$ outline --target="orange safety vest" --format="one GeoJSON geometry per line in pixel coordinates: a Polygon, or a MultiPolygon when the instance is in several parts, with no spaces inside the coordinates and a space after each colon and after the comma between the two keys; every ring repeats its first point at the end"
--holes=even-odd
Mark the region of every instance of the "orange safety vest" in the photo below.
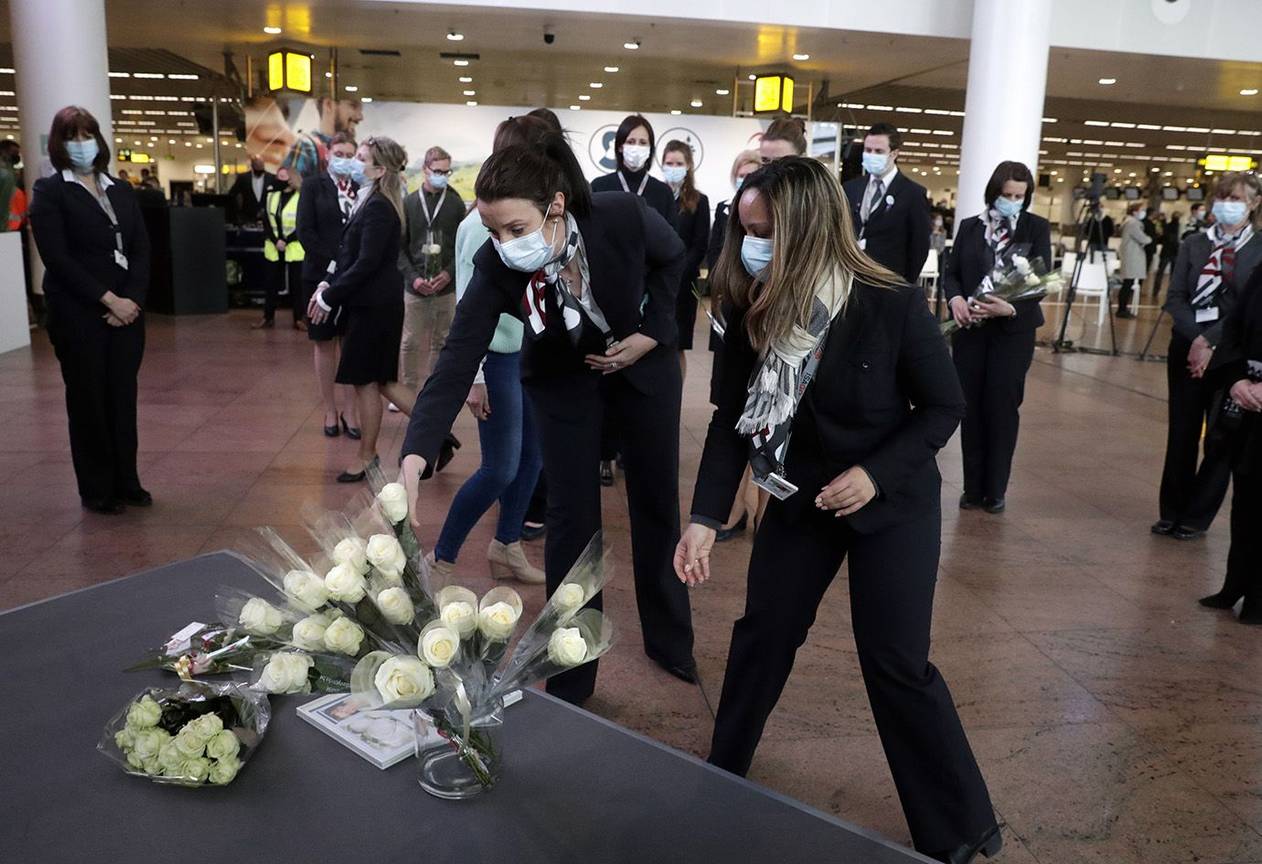
{"type": "Polygon", "coordinates": [[[20,230],[25,225],[28,211],[28,203],[25,191],[20,186],[15,188],[10,199],[7,223],[7,230],[11,232],[20,230]]]}

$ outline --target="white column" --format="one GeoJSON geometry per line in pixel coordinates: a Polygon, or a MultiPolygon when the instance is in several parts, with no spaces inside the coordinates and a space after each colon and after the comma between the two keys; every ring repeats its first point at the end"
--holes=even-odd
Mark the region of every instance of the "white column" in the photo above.
{"type": "Polygon", "coordinates": [[[1036,176],[1045,95],[1052,8],[1052,0],[974,0],[964,124],[960,147],[960,173],[955,224],[957,228],[965,217],[976,215],[984,208],[984,188],[996,165],[1003,160],[1023,161],[1036,176]]]}

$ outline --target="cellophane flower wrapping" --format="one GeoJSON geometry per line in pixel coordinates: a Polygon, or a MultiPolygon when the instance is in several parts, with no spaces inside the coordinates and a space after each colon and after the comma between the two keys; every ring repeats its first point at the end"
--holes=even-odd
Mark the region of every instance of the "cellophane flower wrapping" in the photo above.
{"type": "Polygon", "coordinates": [[[162,647],[151,649],[142,660],[124,671],[138,671],[161,669],[192,677],[249,672],[253,665],[254,655],[260,651],[270,651],[281,647],[286,643],[267,637],[249,635],[237,625],[225,625],[217,622],[204,625],[180,644],[168,643],[162,647]]]}
{"type": "MultiPolygon", "coordinates": [[[[1059,271],[1049,271],[1041,257],[1030,259],[1010,251],[999,261],[991,275],[985,279],[974,294],[975,299],[989,295],[1012,303],[1042,298],[1064,281],[1059,271]]],[[[949,336],[964,328],[953,318],[941,323],[940,328],[943,336],[949,336]]]]}
{"type": "Polygon", "coordinates": [[[106,723],[97,749],[127,773],[161,783],[191,787],[226,785],[232,782],[263,741],[271,717],[267,696],[240,684],[193,681],[174,688],[151,687],[140,692],[106,723]]]}

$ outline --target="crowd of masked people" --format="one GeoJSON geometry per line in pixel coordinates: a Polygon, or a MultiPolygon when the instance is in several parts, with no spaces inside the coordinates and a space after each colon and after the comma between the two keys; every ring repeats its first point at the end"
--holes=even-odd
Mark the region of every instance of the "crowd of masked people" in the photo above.
{"type": "MultiPolygon", "coordinates": [[[[978,214],[962,214],[941,277],[951,316],[963,326],[947,343],[916,281],[944,223],[921,187],[898,168],[902,137],[893,124],[874,124],[861,139],[863,174],[843,184],[825,164],[809,156],[805,124],[789,117],[772,122],[754,150],[733,154],[730,184],[715,207],[697,185],[692,150],[682,141],[659,146],[649,120],[628,115],[614,138],[614,170],[589,184],[555,114],[541,109],[499,123],[469,203],[451,186],[453,156],[437,145],[423,152],[416,188],[407,189],[405,148],[387,136],[334,135],[307,176],[288,164],[267,178],[260,162],[235,190],[262,211],[272,285],[263,323],[274,322],[281,295],[294,297],[293,320],[310,338],[327,435],[355,438],[357,454],[337,480],[357,484],[378,461],[377,440],[387,405],[409,416],[399,465],[416,515],[424,511],[425,480],[454,457],[453,421],[466,408],[477,419],[481,462],[453,499],[429,561],[440,575],[451,572],[475,523],[498,503],[495,534],[486,555],[492,577],[556,587],[601,525],[601,486],[621,463],[630,522],[632,569],[645,653],[667,676],[698,684],[688,590],[710,579],[713,544],[753,530],[744,614],[735,622],[709,759],[743,775],[833,577],[847,559],[854,635],[873,714],[916,848],[934,859],[959,864],[996,853],[1002,843],[986,788],[944,679],[928,658],[942,519],[937,453],[960,427],[964,478],[960,509],[1004,513],[1026,376],[1043,316],[1037,298],[1010,302],[989,289],[998,269],[1018,255],[1051,261],[1050,225],[1030,209],[1036,181],[1027,165],[1006,160],[995,167],[978,214]],[[700,308],[714,355],[709,392],[714,405],[686,523],[680,518],[679,445],[682,386],[700,308]],[[542,569],[528,559],[521,540],[546,533],[542,569]],[[705,268],[711,296],[700,303],[694,292],[705,268]]],[[[1156,533],[1191,539],[1205,530],[1234,475],[1231,555],[1224,589],[1201,602],[1224,610],[1244,599],[1240,620],[1262,624],[1262,552],[1255,527],[1262,508],[1262,242],[1255,237],[1262,187],[1252,174],[1220,177],[1205,230],[1182,234],[1171,265],[1170,436],[1156,533]],[[1213,443],[1198,464],[1199,428],[1208,420],[1213,443]]],[[[84,508],[104,515],[154,503],[136,473],[136,380],[144,346],[148,246],[133,190],[110,175],[109,147],[90,113],[72,106],[56,114],[48,140],[54,174],[37,182],[30,217],[46,270],[49,331],[63,373],[75,471],[84,508]]],[[[576,704],[592,695],[598,670],[594,663],[551,679],[548,690],[576,704]]]]}

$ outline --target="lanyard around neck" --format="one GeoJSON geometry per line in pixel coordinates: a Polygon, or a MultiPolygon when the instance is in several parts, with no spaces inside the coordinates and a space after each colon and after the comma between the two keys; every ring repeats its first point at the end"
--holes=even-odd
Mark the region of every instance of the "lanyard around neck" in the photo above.
{"type": "Polygon", "coordinates": [[[441,210],[448,189],[444,188],[435,206],[434,213],[432,217],[426,202],[426,193],[423,187],[419,191],[418,195],[426,220],[427,227],[432,227],[433,219],[441,210]]]}
{"type": "MultiPolygon", "coordinates": [[[[634,194],[638,196],[642,196],[649,177],[647,170],[638,188],[634,194]]],[[[631,190],[628,184],[625,176],[622,171],[618,171],[617,174],[624,192],[630,192],[631,190]]]]}

